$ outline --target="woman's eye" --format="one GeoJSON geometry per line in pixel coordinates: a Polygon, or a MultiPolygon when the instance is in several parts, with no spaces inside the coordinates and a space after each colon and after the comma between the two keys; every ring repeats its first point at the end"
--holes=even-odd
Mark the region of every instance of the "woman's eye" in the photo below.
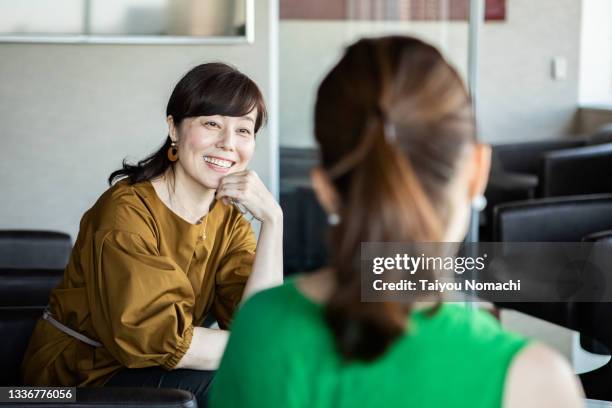
{"type": "Polygon", "coordinates": [[[244,129],[239,129],[239,133],[247,135],[250,135],[251,134],[250,130],[243,128],[244,129]]]}
{"type": "Polygon", "coordinates": [[[215,127],[219,127],[219,125],[215,122],[211,121],[207,121],[206,123],[205,121],[205,125],[215,127]]]}

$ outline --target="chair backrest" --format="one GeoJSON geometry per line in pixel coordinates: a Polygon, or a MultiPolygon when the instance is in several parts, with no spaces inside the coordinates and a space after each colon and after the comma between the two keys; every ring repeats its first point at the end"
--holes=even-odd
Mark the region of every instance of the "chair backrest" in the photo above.
{"type": "Polygon", "coordinates": [[[521,142],[498,144],[494,145],[492,149],[492,167],[497,170],[502,170],[508,172],[524,173],[537,175],[539,171],[540,161],[541,157],[546,153],[552,151],[577,147],[585,145],[585,139],[581,138],[567,139],[557,139],[526,142],[521,142]]]}
{"type": "Polygon", "coordinates": [[[72,245],[70,236],[66,233],[51,231],[21,230],[0,230],[0,268],[41,269],[45,268],[52,269],[62,269],[66,266],[71,251],[72,245]]]}
{"type": "MultiPolygon", "coordinates": [[[[587,196],[547,198],[503,204],[494,209],[494,240],[502,242],[580,242],[583,237],[594,232],[612,228],[612,194],[587,196]]],[[[544,303],[498,303],[497,306],[513,309],[568,328],[581,331],[580,327],[582,323],[575,303],[550,302],[544,303]]]]}
{"type": "Polygon", "coordinates": [[[508,203],[496,207],[494,211],[494,218],[493,235],[494,241],[505,242],[579,242],[588,234],[612,228],[612,194],[548,198],[508,203]]]}
{"type": "Polygon", "coordinates": [[[586,194],[612,193],[612,143],[568,149],[546,153],[542,156],[540,175],[540,195],[543,197],[564,196],[586,194]]]}
{"type": "MultiPolygon", "coordinates": [[[[609,355],[612,348],[612,328],[605,324],[601,324],[602,321],[608,321],[612,315],[612,303],[608,302],[584,302],[576,304],[575,309],[576,320],[578,324],[577,330],[581,331],[580,342],[581,346],[589,352],[598,354],[609,355]]],[[[612,230],[606,230],[589,234],[583,238],[583,241],[597,243],[597,245],[604,245],[606,249],[612,251],[612,230]]]]}

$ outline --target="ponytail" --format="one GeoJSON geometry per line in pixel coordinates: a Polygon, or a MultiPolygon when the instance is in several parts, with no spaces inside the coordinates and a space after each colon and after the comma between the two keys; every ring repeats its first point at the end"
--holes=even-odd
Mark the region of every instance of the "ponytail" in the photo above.
{"type": "Polygon", "coordinates": [[[325,318],[335,338],[337,349],[345,359],[372,360],[382,355],[393,342],[406,330],[407,318],[411,305],[392,302],[361,302],[360,252],[362,242],[418,242],[439,240],[441,228],[435,212],[407,158],[392,141],[389,128],[380,120],[371,120],[360,146],[344,160],[339,161],[329,172],[332,178],[344,179],[346,183],[345,202],[350,203],[341,209],[340,214],[343,222],[332,231],[332,244],[334,257],[332,264],[336,274],[336,287],[326,306],[325,318]]]}
{"type": "Polygon", "coordinates": [[[361,242],[395,242],[406,243],[439,242],[443,240],[443,227],[452,211],[447,194],[449,185],[456,176],[457,166],[469,145],[473,144],[476,131],[468,93],[457,71],[449,65],[435,48],[415,38],[393,36],[373,39],[363,39],[348,47],[344,55],[319,85],[315,107],[315,136],[320,148],[321,160],[340,197],[339,214],[343,222],[333,227],[330,243],[331,265],[336,277],[335,288],[326,305],[325,318],[333,335],[339,352],[345,359],[372,360],[382,355],[395,340],[406,331],[411,304],[388,302],[369,303],[361,302],[361,242]]]}

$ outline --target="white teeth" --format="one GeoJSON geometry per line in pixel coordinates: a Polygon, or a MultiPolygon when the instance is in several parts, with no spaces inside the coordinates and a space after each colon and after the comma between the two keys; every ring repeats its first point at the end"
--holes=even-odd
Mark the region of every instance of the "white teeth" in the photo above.
{"type": "Polygon", "coordinates": [[[227,168],[231,167],[233,164],[233,162],[226,160],[215,158],[210,157],[205,155],[204,159],[206,162],[211,163],[220,167],[227,168]]]}

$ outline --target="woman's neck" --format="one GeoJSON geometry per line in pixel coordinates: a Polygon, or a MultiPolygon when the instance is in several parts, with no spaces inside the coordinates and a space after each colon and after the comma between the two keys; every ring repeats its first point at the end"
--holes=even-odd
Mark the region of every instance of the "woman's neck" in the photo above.
{"type": "Polygon", "coordinates": [[[171,169],[167,170],[162,179],[166,186],[167,196],[167,204],[172,210],[183,218],[194,224],[198,223],[201,219],[208,214],[215,197],[215,190],[206,188],[194,180],[182,170],[181,166],[175,166],[174,175],[171,169]]]}
{"type": "MultiPolygon", "coordinates": [[[[313,302],[319,304],[326,304],[336,288],[335,271],[330,267],[324,267],[318,270],[298,277],[296,281],[296,285],[298,289],[302,294],[313,302]]],[[[422,300],[412,303],[412,310],[416,310],[429,309],[435,306],[439,302],[436,300],[422,300]]]]}

